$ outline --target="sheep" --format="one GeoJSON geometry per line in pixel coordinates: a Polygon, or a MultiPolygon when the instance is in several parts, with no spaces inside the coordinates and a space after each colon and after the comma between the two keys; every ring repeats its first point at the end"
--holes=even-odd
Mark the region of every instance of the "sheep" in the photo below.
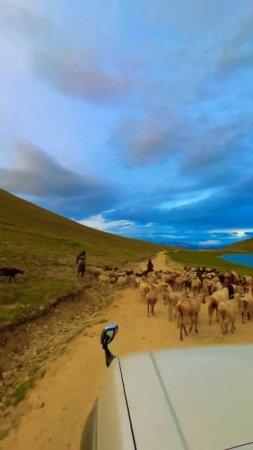
{"type": "Polygon", "coordinates": [[[166,284],[171,285],[169,286],[173,287],[175,283],[175,274],[173,273],[166,274],[166,272],[164,278],[166,284]]]}
{"type": "Polygon", "coordinates": [[[146,271],[148,270],[141,272],[135,272],[135,276],[138,277],[146,277],[148,272],[146,271]]]}
{"type": "Polygon", "coordinates": [[[140,293],[141,295],[141,300],[144,302],[145,301],[145,297],[148,292],[150,291],[151,287],[148,283],[142,280],[141,280],[139,284],[140,293]]]}
{"type": "Polygon", "coordinates": [[[136,282],[135,275],[133,274],[129,274],[127,277],[128,281],[128,285],[131,287],[135,288],[136,286],[136,282]]]}
{"type": "Polygon", "coordinates": [[[232,272],[230,271],[228,271],[224,273],[224,282],[227,284],[232,284],[234,281],[234,276],[232,272]]]}
{"type": "Polygon", "coordinates": [[[116,273],[114,272],[110,272],[108,276],[110,277],[108,278],[116,278],[117,279],[116,273]]]}
{"type": "Polygon", "coordinates": [[[156,286],[157,285],[152,285],[149,287],[149,291],[145,293],[145,298],[147,305],[147,314],[149,318],[149,316],[150,311],[153,316],[155,315],[154,310],[155,305],[157,302],[161,294],[161,288],[156,286]]]}
{"type": "Polygon", "coordinates": [[[183,286],[184,278],[182,275],[178,274],[176,274],[174,282],[174,289],[177,290],[181,290],[183,286]]]}
{"type": "Polygon", "coordinates": [[[172,321],[172,314],[175,307],[178,302],[179,301],[180,301],[182,295],[181,292],[167,291],[166,293],[165,291],[163,295],[164,303],[168,305],[168,311],[169,321],[172,321]]]}
{"type": "Polygon", "coordinates": [[[102,274],[98,276],[98,279],[97,279],[100,284],[109,284],[110,280],[109,276],[105,275],[102,275],[102,274]]]}
{"type": "Polygon", "coordinates": [[[134,287],[139,288],[140,286],[140,282],[141,284],[142,278],[140,277],[138,277],[134,275],[135,279],[134,277],[134,287]]]}
{"type": "Polygon", "coordinates": [[[234,300],[223,300],[219,303],[218,308],[219,313],[221,318],[221,326],[222,334],[227,334],[228,332],[228,325],[231,324],[231,333],[234,333],[235,327],[235,319],[238,311],[240,295],[237,292],[234,296],[234,300]]]}
{"type": "Polygon", "coordinates": [[[125,273],[127,276],[134,275],[134,274],[133,270],[126,270],[125,273]]]}
{"type": "Polygon", "coordinates": [[[243,325],[245,322],[245,314],[247,317],[249,321],[250,319],[250,317],[253,311],[253,297],[251,292],[248,292],[241,298],[240,303],[241,312],[242,320],[243,325]]]}
{"type": "Polygon", "coordinates": [[[208,302],[208,308],[209,324],[210,326],[212,322],[212,318],[214,310],[216,310],[216,319],[218,322],[218,314],[219,312],[218,307],[220,302],[223,301],[227,301],[234,296],[236,291],[241,291],[238,293],[241,293],[242,287],[234,285],[229,285],[229,288],[228,286],[218,290],[214,292],[210,296],[204,297],[208,302]]]}
{"type": "Polygon", "coordinates": [[[191,288],[194,293],[198,294],[200,291],[202,286],[202,282],[201,282],[200,278],[196,277],[191,280],[191,288]]]}
{"type": "Polygon", "coordinates": [[[119,269],[117,267],[113,267],[111,266],[105,265],[103,270],[106,271],[111,271],[109,272],[113,271],[117,271],[119,269]]]}
{"type": "Polygon", "coordinates": [[[190,333],[195,324],[195,332],[198,333],[198,318],[200,310],[201,303],[205,303],[204,297],[192,297],[188,296],[184,296],[181,300],[179,300],[176,306],[176,309],[179,314],[178,317],[178,324],[180,327],[180,340],[183,341],[183,330],[186,336],[190,333]],[[190,327],[188,333],[187,332],[185,324],[185,317],[189,317],[191,322],[190,327]]]}
{"type": "Polygon", "coordinates": [[[212,293],[212,289],[211,291],[212,285],[212,283],[210,279],[206,278],[204,279],[203,280],[203,294],[206,295],[211,295],[212,293]]]}
{"type": "Polygon", "coordinates": [[[126,286],[128,282],[128,278],[125,276],[120,275],[118,278],[116,283],[117,287],[122,288],[126,286]]]}
{"type": "Polygon", "coordinates": [[[87,269],[86,269],[88,273],[96,278],[97,278],[104,273],[103,270],[97,267],[89,266],[91,267],[87,267],[87,269]]]}
{"type": "Polygon", "coordinates": [[[217,280],[213,279],[213,281],[211,283],[211,289],[210,287],[211,294],[219,290],[223,289],[224,286],[223,285],[220,280],[217,280]]]}
{"type": "Polygon", "coordinates": [[[215,276],[212,280],[208,277],[204,278],[203,281],[203,291],[204,295],[212,295],[214,292],[223,288],[223,285],[218,277],[215,276]]]}
{"type": "Polygon", "coordinates": [[[9,278],[9,284],[13,278],[14,282],[15,280],[15,276],[18,274],[24,274],[24,271],[16,268],[1,267],[3,268],[0,268],[0,276],[8,276],[9,278]]]}
{"type": "Polygon", "coordinates": [[[153,316],[154,316],[154,309],[155,305],[160,297],[162,297],[163,293],[163,285],[155,283],[151,284],[141,281],[140,287],[141,293],[141,297],[143,302],[146,302],[147,306],[147,312],[148,318],[150,311],[153,316]]]}

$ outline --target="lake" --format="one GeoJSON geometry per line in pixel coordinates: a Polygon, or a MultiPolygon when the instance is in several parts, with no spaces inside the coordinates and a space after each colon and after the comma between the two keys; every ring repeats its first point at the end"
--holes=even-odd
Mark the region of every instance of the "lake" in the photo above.
{"type": "Polygon", "coordinates": [[[224,260],[229,262],[238,264],[249,267],[253,267],[253,254],[225,254],[218,257],[224,260]]]}

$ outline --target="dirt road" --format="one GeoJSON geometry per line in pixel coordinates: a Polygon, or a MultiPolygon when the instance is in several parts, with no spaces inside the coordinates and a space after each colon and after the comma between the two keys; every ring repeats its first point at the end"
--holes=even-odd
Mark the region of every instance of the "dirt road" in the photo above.
{"type": "MultiPolygon", "coordinates": [[[[200,331],[199,335],[192,334],[181,343],[179,339],[179,333],[174,322],[168,322],[167,308],[161,302],[156,305],[156,317],[147,318],[146,307],[141,301],[138,290],[128,288],[118,292],[114,300],[101,315],[101,323],[90,327],[71,342],[65,352],[49,365],[45,377],[38,382],[33,390],[28,394],[27,398],[16,407],[13,422],[13,428],[6,439],[0,442],[0,450],[78,450],[83,426],[89,411],[98,394],[108,370],[105,365],[103,352],[99,343],[100,334],[105,322],[116,322],[119,326],[118,336],[111,346],[112,352],[118,355],[123,355],[127,353],[165,348],[186,347],[215,344],[248,343],[253,341],[253,326],[250,322],[242,325],[238,318],[236,334],[223,337],[218,324],[214,323],[211,327],[208,326],[206,306],[204,304],[200,317],[200,331]]],[[[166,269],[165,255],[161,253],[153,260],[155,269],[166,269]]]]}

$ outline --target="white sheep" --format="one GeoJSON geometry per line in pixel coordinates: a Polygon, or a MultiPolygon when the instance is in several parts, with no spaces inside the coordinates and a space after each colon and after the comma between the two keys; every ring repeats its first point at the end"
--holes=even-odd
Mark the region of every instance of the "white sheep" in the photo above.
{"type": "Polygon", "coordinates": [[[97,279],[100,284],[109,284],[110,280],[109,276],[105,275],[102,275],[102,274],[98,276],[98,279],[97,279]]]}
{"type": "MultiPolygon", "coordinates": [[[[218,322],[218,314],[219,312],[218,307],[220,302],[227,301],[229,300],[229,289],[226,287],[223,288],[218,290],[212,293],[210,296],[204,297],[206,300],[208,304],[209,325],[211,325],[212,321],[212,317],[215,309],[216,311],[216,319],[218,322]]],[[[234,290],[237,290],[235,289],[234,289],[234,285],[232,285],[234,290]]]]}
{"type": "Polygon", "coordinates": [[[90,274],[97,278],[105,272],[97,267],[90,266],[88,267],[87,267],[86,271],[90,274]]]}
{"type": "Polygon", "coordinates": [[[127,286],[128,282],[128,280],[127,276],[124,275],[120,275],[117,280],[116,285],[119,288],[123,288],[127,286]]]}
{"type": "Polygon", "coordinates": [[[238,293],[236,293],[233,300],[221,300],[218,306],[218,309],[221,320],[220,321],[221,326],[222,334],[227,334],[228,332],[228,325],[231,324],[231,333],[233,333],[235,329],[235,321],[237,313],[238,313],[240,296],[238,293]]]}
{"type": "Polygon", "coordinates": [[[202,285],[202,284],[201,280],[197,277],[196,278],[192,278],[191,281],[191,288],[194,293],[197,294],[200,292],[202,285]]]}
{"type": "Polygon", "coordinates": [[[250,321],[250,318],[253,312],[253,297],[251,292],[247,292],[244,296],[241,297],[240,304],[241,313],[242,319],[242,323],[245,323],[245,315],[250,321]]]}

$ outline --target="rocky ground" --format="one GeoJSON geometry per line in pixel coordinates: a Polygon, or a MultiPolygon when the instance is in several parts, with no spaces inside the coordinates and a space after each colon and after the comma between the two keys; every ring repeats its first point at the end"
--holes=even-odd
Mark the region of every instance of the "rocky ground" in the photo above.
{"type": "MultiPolygon", "coordinates": [[[[51,450],[78,449],[83,425],[93,403],[97,397],[108,370],[105,365],[104,358],[99,341],[102,328],[106,322],[116,322],[119,326],[119,333],[112,345],[113,354],[122,355],[132,352],[168,348],[253,342],[253,325],[249,322],[242,326],[238,318],[236,334],[223,337],[218,323],[208,327],[206,305],[201,309],[199,335],[192,334],[181,343],[179,339],[179,333],[174,322],[169,322],[166,307],[161,303],[157,304],[155,317],[147,317],[146,306],[141,302],[138,290],[131,288],[115,291],[107,290],[102,292],[100,287],[91,284],[86,278],[81,290],[70,299],[53,308],[51,312],[37,320],[23,325],[0,337],[3,346],[1,355],[3,367],[0,388],[3,394],[1,406],[0,431],[0,450],[51,450]],[[28,389],[26,397],[22,399],[28,389]]],[[[170,262],[166,265],[165,254],[160,253],[154,261],[155,269],[177,268],[170,262]]]]}
{"type": "MultiPolygon", "coordinates": [[[[85,333],[94,323],[104,323],[103,311],[107,304],[111,302],[113,297],[113,291],[109,288],[102,288],[91,278],[85,277],[82,281],[79,289],[51,307],[48,312],[33,320],[25,323],[0,330],[0,419],[7,418],[10,414],[11,406],[18,404],[25,397],[27,390],[33,386],[38,378],[44,377],[46,373],[46,365],[57,358],[61,353],[65,351],[69,342],[78,334],[85,333]]],[[[0,438],[6,434],[3,428],[0,432],[0,438]]]]}

